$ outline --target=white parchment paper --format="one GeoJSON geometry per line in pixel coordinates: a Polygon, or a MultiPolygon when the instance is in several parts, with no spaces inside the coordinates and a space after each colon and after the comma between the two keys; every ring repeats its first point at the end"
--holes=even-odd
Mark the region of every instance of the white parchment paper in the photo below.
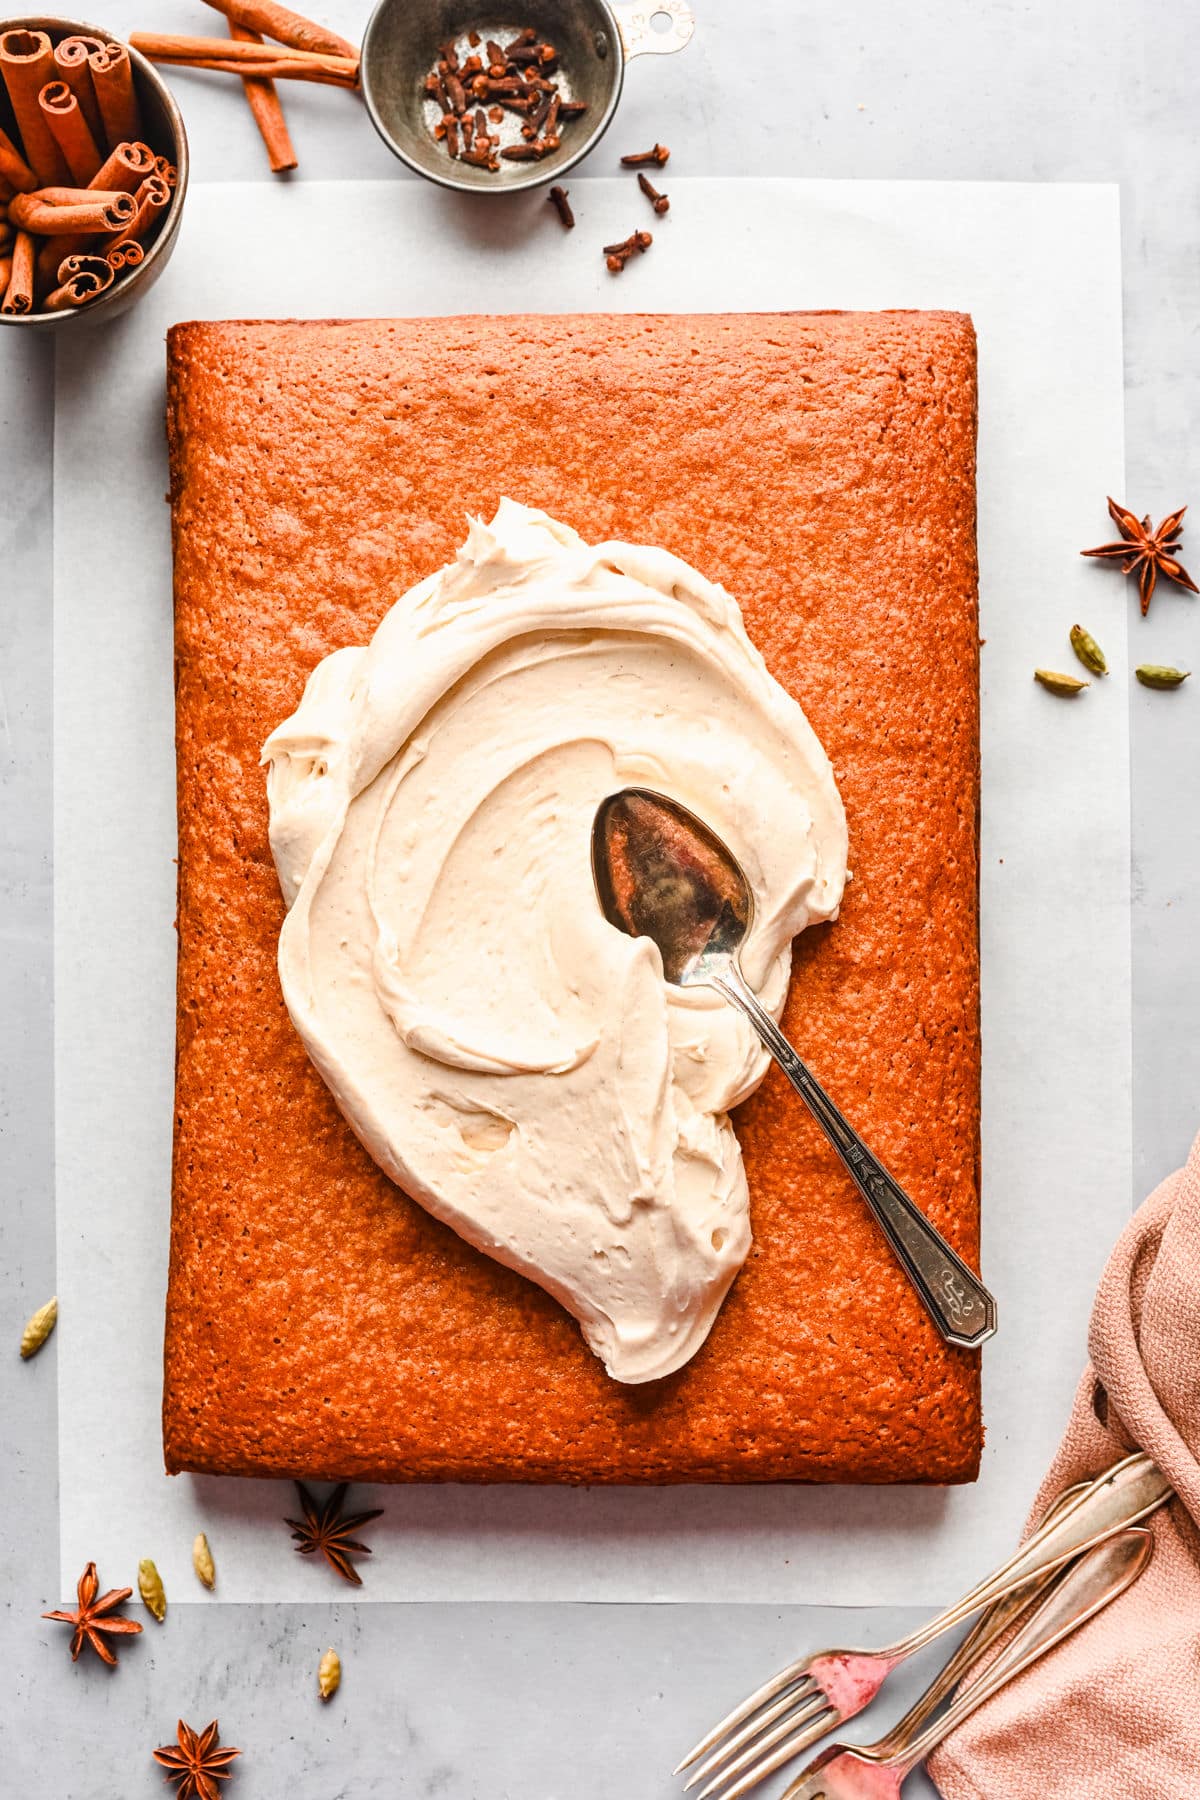
{"type": "Polygon", "coordinates": [[[55,847],[60,1496],[63,1593],[92,1558],[106,1583],[133,1581],[138,1557],[155,1557],[173,1600],[202,1596],[189,1567],[192,1535],[206,1529],[218,1562],[218,1600],[289,1601],[349,1590],[293,1553],[279,1515],[294,1510],[288,1485],[163,1475],[158,1421],[173,1088],[175,867],[171,585],[164,432],[164,329],[176,319],[526,311],[934,307],[971,311],[981,340],[980,529],[983,635],[984,1271],[1000,1302],[1001,1333],[985,1352],[986,1461],[975,1488],[357,1489],[365,1504],[384,1504],[364,1599],[599,1599],[931,1604],[952,1597],[1008,1549],[1061,1428],[1082,1360],[1089,1302],[1109,1245],[1130,1213],[1131,1175],[1128,753],[1124,583],[1074,553],[1109,536],[1102,496],[1123,490],[1119,213],[1115,186],[672,179],[670,218],[653,221],[656,245],[616,280],[606,273],[598,247],[647,222],[628,180],[578,181],[578,229],[568,237],[541,198],[462,204],[416,183],[197,186],[189,195],[179,248],[159,284],[130,315],[95,335],[66,334],[58,349],[55,484],[55,847]],[[1072,667],[1066,632],[1077,617],[1104,643],[1115,672],[1074,703],[1053,699],[1030,680],[1034,664],[1072,667]]]}

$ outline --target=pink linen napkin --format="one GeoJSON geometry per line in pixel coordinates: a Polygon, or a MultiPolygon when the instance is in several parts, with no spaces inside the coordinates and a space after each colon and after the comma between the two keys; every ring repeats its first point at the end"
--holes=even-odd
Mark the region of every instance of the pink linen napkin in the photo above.
{"type": "Polygon", "coordinates": [[[1011,1800],[1033,1794],[1069,1800],[1200,1800],[1200,1137],[1184,1169],[1164,1181],[1141,1207],[1116,1245],[1098,1289],[1089,1332],[1090,1361],[1077,1393],[1066,1435],[1031,1511],[1030,1529],[1053,1497],[1074,1481],[1098,1473],[1136,1447],[1148,1452],[1171,1482],[1178,1496],[1154,1517],[1155,1551],[1149,1567],[1127,1594],[989,1703],[931,1759],[930,1773],[946,1800],[1011,1800]]]}

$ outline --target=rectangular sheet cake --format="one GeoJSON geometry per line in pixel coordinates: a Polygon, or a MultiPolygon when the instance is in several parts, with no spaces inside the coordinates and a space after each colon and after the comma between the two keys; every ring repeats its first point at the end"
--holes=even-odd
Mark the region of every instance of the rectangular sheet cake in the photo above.
{"type": "Polygon", "coordinates": [[[749,1175],[754,1248],[705,1345],[679,1373],[639,1388],[613,1383],[549,1295],[471,1248],[392,1186],[345,1124],[286,1016],[274,962],[283,906],[269,848],[261,743],[296,706],[309,671],[332,649],[366,642],[393,598],[453,557],[470,513],[490,516],[502,494],[546,510],[594,541],[610,537],[672,549],[733,593],[772,672],[800,701],[831,757],[848,814],[852,875],[840,919],[799,939],[785,1027],[850,1118],[960,1253],[975,1265],[978,1251],[979,1071],[977,904],[978,714],[974,335],[969,319],[950,313],[572,316],[177,325],[169,336],[169,411],[175,563],[179,841],[178,1067],[163,1434],[169,1469],[319,1477],[617,1482],[971,1480],[982,1437],[977,1356],[942,1345],[832,1151],[777,1071],[734,1116],[749,1175]]]}

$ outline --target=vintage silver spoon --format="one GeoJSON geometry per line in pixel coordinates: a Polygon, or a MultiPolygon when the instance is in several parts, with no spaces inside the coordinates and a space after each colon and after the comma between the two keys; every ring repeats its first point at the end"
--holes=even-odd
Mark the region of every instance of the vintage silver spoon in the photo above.
{"type": "Polygon", "coordinates": [[[592,868],[601,908],[609,922],[629,935],[650,937],[659,947],[666,981],[681,987],[709,985],[741,1009],[824,1131],[854,1180],[943,1338],[962,1347],[978,1347],[997,1330],[994,1298],[872,1154],[798,1056],[744,980],[737,956],[753,920],[753,899],[746,876],[729,850],[702,821],[676,802],[649,790],[629,787],[605,799],[597,810],[592,831],[592,868]]]}

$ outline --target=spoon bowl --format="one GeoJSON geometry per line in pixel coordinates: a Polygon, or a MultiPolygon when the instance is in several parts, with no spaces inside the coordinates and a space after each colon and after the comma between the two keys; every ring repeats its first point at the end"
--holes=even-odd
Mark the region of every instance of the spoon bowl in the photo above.
{"type": "Polygon", "coordinates": [[[649,790],[628,787],[604,800],[596,812],[592,838],[592,866],[604,916],[632,937],[650,937],[660,949],[665,980],[676,986],[706,985],[735,957],[753,922],[753,895],[743,870],[723,843],[693,812],[649,790]]]}
{"type": "Polygon", "coordinates": [[[625,788],[601,801],[593,822],[591,847],[593,876],[601,910],[610,924],[632,937],[649,937],[659,948],[665,980],[678,987],[710,986],[741,1010],[824,1131],[871,1210],[941,1335],[947,1342],[974,1349],[996,1331],[995,1299],[861,1140],[760,1003],[740,971],[738,955],[754,922],[753,894],[742,867],[722,840],[698,817],[676,801],[646,788],[625,788]]]}

